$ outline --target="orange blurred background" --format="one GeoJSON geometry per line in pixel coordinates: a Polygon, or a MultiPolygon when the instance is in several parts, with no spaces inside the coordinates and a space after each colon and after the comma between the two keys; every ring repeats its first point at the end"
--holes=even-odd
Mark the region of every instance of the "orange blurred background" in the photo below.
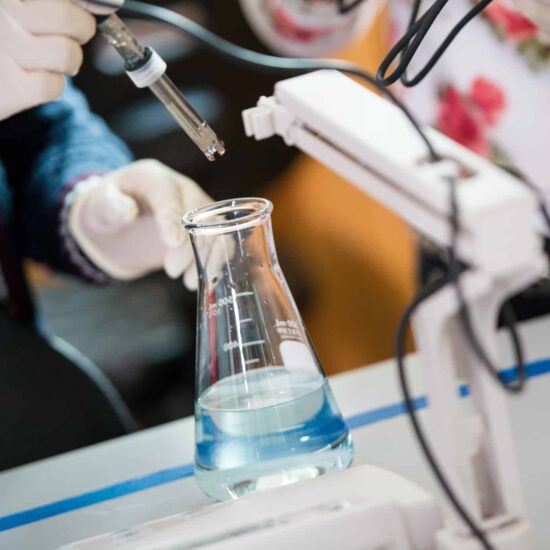
{"type": "MultiPolygon", "coordinates": [[[[415,277],[415,254],[414,239],[409,229],[397,217],[347,182],[313,160],[301,155],[282,178],[271,185],[266,194],[275,204],[273,219],[278,247],[300,266],[311,290],[311,297],[302,314],[327,375],[386,359],[393,355],[393,338],[399,317],[413,292],[415,277]]],[[[338,56],[351,60],[371,70],[377,66],[384,50],[385,39],[384,14],[380,15],[370,33],[338,56]]]]}

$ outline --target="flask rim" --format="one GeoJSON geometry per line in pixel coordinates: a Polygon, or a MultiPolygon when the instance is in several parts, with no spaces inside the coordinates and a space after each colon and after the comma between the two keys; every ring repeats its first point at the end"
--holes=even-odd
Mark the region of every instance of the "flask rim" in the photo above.
{"type": "Polygon", "coordinates": [[[242,198],[228,199],[212,203],[192,210],[188,212],[183,216],[182,221],[183,227],[189,232],[194,234],[198,233],[209,234],[223,233],[252,226],[264,220],[270,216],[274,205],[267,199],[256,197],[246,197],[242,198]],[[226,219],[221,217],[231,212],[238,213],[238,217],[226,219]]]}

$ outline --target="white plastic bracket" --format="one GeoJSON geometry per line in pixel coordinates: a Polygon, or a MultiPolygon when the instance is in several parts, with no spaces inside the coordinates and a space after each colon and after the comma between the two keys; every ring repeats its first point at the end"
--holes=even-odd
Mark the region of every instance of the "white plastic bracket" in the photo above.
{"type": "Polygon", "coordinates": [[[451,237],[448,175],[459,176],[458,195],[461,229],[457,245],[459,259],[496,276],[513,272],[533,261],[540,252],[540,237],[535,230],[537,222],[537,204],[534,195],[512,176],[434,130],[424,129],[444,160],[434,162],[429,159],[426,148],[413,129],[408,119],[394,106],[337,71],[320,71],[278,82],[273,97],[260,97],[257,106],[242,112],[246,134],[259,140],[279,134],[288,145],[293,145],[324,164],[399,215],[412,227],[445,248],[450,245],[451,237]],[[498,241],[503,246],[493,246],[498,241]]]}
{"type": "MultiPolygon", "coordinates": [[[[538,203],[532,191],[514,177],[434,130],[426,128],[425,132],[443,160],[434,162],[429,159],[426,147],[402,112],[393,105],[336,71],[319,71],[275,83],[274,97],[259,99],[258,106],[243,112],[246,134],[261,140],[276,134],[334,171],[403,218],[408,224],[441,246],[446,248],[452,241],[449,176],[457,177],[457,199],[460,209],[460,225],[456,255],[471,268],[463,278],[463,287],[475,332],[492,359],[497,363],[496,319],[503,301],[548,273],[541,233],[537,231],[538,203]]],[[[526,518],[505,397],[481,364],[459,327],[459,307],[455,288],[447,287],[424,303],[414,317],[415,336],[427,376],[431,431],[439,461],[459,498],[485,530],[499,550],[528,549],[530,542],[529,524],[526,518]],[[460,382],[468,382],[470,411],[465,414],[464,403],[456,392],[460,382]]],[[[438,534],[437,547],[442,550],[477,550],[479,546],[458,515],[451,510],[449,526],[438,534]]]]}
{"type": "Polygon", "coordinates": [[[296,123],[296,117],[292,115],[281,105],[277,101],[275,97],[271,96],[270,97],[262,96],[259,100],[257,106],[243,111],[242,115],[245,132],[248,137],[253,137],[258,141],[277,135],[281,136],[287,145],[292,146],[296,144],[293,129],[296,123]]]}

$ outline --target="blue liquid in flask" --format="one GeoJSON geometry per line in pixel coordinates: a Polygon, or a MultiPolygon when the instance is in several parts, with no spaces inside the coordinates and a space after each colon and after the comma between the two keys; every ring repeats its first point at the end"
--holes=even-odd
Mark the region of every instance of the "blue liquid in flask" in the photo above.
{"type": "Polygon", "coordinates": [[[347,468],[353,460],[353,448],[348,429],[336,405],[326,378],[316,370],[281,367],[263,367],[223,378],[203,392],[196,404],[196,443],[195,474],[201,489],[208,495],[218,500],[235,498],[251,492],[287,484],[347,468]]]}

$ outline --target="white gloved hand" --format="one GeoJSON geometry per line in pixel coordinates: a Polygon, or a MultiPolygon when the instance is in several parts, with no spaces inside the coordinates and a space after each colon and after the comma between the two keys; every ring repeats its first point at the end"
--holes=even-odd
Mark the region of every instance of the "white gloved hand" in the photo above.
{"type": "Polygon", "coordinates": [[[64,90],[64,75],[73,76],[77,74],[83,60],[82,45],[91,39],[95,32],[95,18],[85,10],[67,1],[59,0],[0,0],[0,76],[2,96],[0,103],[0,121],[16,113],[59,98],[64,90]]]}
{"type": "Polygon", "coordinates": [[[81,249],[99,268],[112,277],[124,280],[134,279],[164,266],[165,271],[173,278],[184,276],[184,284],[191,289],[197,289],[197,277],[190,238],[180,222],[187,211],[211,202],[210,197],[192,180],[153,160],[142,160],[105,175],[86,180],[77,185],[68,216],[68,225],[70,233],[81,249]]]}

